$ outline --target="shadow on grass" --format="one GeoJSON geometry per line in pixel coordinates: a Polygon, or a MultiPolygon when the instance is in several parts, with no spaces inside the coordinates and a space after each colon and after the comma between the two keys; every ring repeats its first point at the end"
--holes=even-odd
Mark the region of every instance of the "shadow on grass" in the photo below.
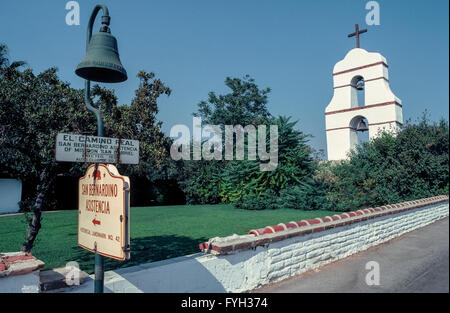
{"type": "MultiPolygon", "coordinates": [[[[131,256],[130,260],[120,261],[108,258],[104,258],[104,271],[133,266],[145,263],[153,262],[172,258],[194,253],[199,252],[198,246],[200,242],[208,240],[204,238],[193,239],[188,237],[172,235],[166,235],[162,236],[155,236],[132,238],[130,243],[131,249],[131,256]]],[[[94,254],[77,246],[73,248],[75,260],[79,263],[81,269],[91,275],[94,271],[94,254]]]]}

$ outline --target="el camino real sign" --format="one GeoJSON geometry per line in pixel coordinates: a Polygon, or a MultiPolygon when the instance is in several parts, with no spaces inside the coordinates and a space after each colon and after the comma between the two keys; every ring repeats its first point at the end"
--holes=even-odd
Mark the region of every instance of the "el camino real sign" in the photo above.
{"type": "Polygon", "coordinates": [[[65,162],[77,162],[100,163],[133,164],[139,164],[139,141],[135,140],[82,135],[76,134],[59,133],[56,138],[56,151],[55,155],[56,161],[65,162]]]}

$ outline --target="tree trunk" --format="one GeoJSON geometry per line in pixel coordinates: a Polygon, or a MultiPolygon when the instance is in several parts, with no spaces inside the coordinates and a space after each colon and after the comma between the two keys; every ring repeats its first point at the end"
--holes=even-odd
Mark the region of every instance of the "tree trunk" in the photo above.
{"type": "Polygon", "coordinates": [[[22,246],[21,251],[30,252],[33,246],[35,240],[41,227],[41,211],[44,199],[51,184],[54,179],[48,177],[47,171],[44,170],[40,176],[40,184],[38,189],[39,191],[36,198],[33,208],[32,207],[33,216],[29,223],[29,227],[27,235],[25,241],[22,246]]]}

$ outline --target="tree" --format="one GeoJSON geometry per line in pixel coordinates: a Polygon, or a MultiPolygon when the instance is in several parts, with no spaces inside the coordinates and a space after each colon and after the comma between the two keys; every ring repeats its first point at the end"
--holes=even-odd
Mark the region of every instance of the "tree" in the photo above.
{"type": "Polygon", "coordinates": [[[33,216],[29,222],[29,230],[22,250],[29,252],[32,247],[41,226],[41,213],[51,186],[58,172],[77,172],[81,169],[79,164],[58,164],[54,158],[55,137],[58,132],[94,132],[95,119],[82,107],[83,101],[82,92],[71,89],[69,85],[58,80],[55,68],[48,69],[37,76],[34,75],[30,69],[21,72],[14,68],[10,68],[0,79],[0,172],[12,177],[21,179],[24,185],[21,209],[33,211],[33,216]]]}
{"type": "Polygon", "coordinates": [[[136,176],[146,176],[150,180],[165,178],[175,175],[174,165],[171,161],[169,155],[171,140],[165,136],[161,129],[162,123],[156,119],[158,111],[157,99],[162,95],[171,95],[171,89],[158,79],[153,72],[148,73],[142,70],[136,75],[140,80],[139,88],[135,91],[135,96],[130,105],[117,106],[117,100],[111,90],[100,88],[97,84],[93,89],[93,95],[98,96],[101,104],[104,115],[105,135],[110,137],[119,138],[129,138],[140,141],[140,161],[138,165],[133,166],[127,165],[125,166],[119,165],[118,168],[123,175],[136,176]]]}
{"type": "Polygon", "coordinates": [[[224,165],[224,161],[210,160],[211,161],[203,160],[192,160],[188,161],[184,161],[181,173],[183,175],[180,179],[180,184],[186,196],[186,203],[191,204],[216,204],[221,203],[220,186],[222,179],[224,165]]]}
{"type": "MultiPolygon", "coordinates": [[[[225,125],[255,125],[264,124],[272,117],[267,108],[268,96],[271,88],[261,89],[255,84],[254,79],[247,75],[242,78],[244,79],[227,77],[224,84],[232,91],[222,95],[218,95],[214,92],[210,92],[208,96],[208,101],[201,101],[198,105],[198,111],[194,115],[202,118],[202,124],[206,124],[219,125],[223,130],[225,125]]],[[[225,167],[228,161],[210,160],[212,161],[200,161],[190,160],[183,163],[180,183],[186,195],[188,203],[212,204],[221,202],[221,189],[220,185],[225,167]]]]}
{"type": "Polygon", "coordinates": [[[272,117],[267,108],[268,96],[271,90],[268,88],[260,90],[258,86],[254,83],[254,79],[247,75],[243,79],[226,77],[225,81],[225,85],[231,89],[230,93],[223,95],[217,95],[211,91],[208,96],[208,101],[201,101],[198,106],[198,112],[193,115],[199,116],[205,124],[222,125],[258,125],[263,123],[272,117]]]}
{"type": "Polygon", "coordinates": [[[8,54],[8,49],[6,45],[4,44],[0,44],[0,76],[4,73],[18,68],[21,67],[27,63],[23,61],[14,61],[10,63],[9,61],[8,54]]]}
{"type": "Polygon", "coordinates": [[[93,94],[99,96],[102,104],[102,109],[104,113],[105,135],[116,138],[131,138],[140,142],[140,160],[138,165],[119,165],[118,169],[122,175],[129,176],[133,187],[132,202],[136,202],[140,205],[159,204],[184,204],[185,198],[177,182],[181,165],[170,158],[170,147],[172,140],[161,131],[162,122],[157,120],[156,116],[159,111],[157,101],[159,97],[163,95],[170,96],[172,90],[167,86],[151,72],[149,73],[141,70],[136,76],[141,80],[130,105],[117,106],[115,98],[111,90],[94,87],[93,94]]]}
{"type": "MultiPolygon", "coordinates": [[[[313,191],[311,191],[310,179],[313,175],[314,167],[310,148],[306,145],[308,136],[300,131],[294,129],[297,122],[291,122],[289,117],[280,117],[270,122],[278,126],[278,164],[274,171],[260,171],[259,164],[262,161],[256,160],[234,161],[227,166],[223,174],[223,181],[221,185],[221,194],[223,201],[235,204],[236,207],[247,209],[274,209],[280,207],[292,207],[283,196],[289,190],[305,195],[310,192],[309,197],[313,197],[313,191]],[[292,186],[298,186],[295,190],[291,189],[292,186]]],[[[309,205],[304,198],[302,202],[296,204],[294,208],[303,208],[312,209],[309,207],[298,207],[302,204],[309,205]]],[[[292,192],[288,195],[292,196],[292,192]]]]}
{"type": "MultiPolygon", "coordinates": [[[[29,228],[22,250],[30,252],[41,227],[41,211],[52,204],[49,198],[57,175],[66,175],[80,177],[85,171],[87,164],[79,163],[60,163],[55,161],[54,155],[55,139],[58,132],[96,135],[96,118],[85,107],[83,90],[76,90],[58,79],[55,68],[51,68],[35,76],[30,68],[20,72],[17,67],[4,67],[9,63],[3,60],[1,69],[4,75],[0,75],[0,175],[21,179],[24,185],[21,206],[22,211],[31,211],[33,215],[29,222],[29,228]]],[[[171,90],[159,80],[154,78],[154,74],[141,71],[138,75],[141,82],[131,106],[117,106],[117,100],[112,91],[97,86],[93,86],[93,96],[100,96],[95,105],[101,105],[104,117],[106,131],[105,135],[140,140],[141,164],[131,167],[122,167],[118,170],[134,175],[157,172],[168,160],[168,141],[160,130],[160,124],[155,118],[157,111],[157,98],[163,94],[169,95],[171,90]]],[[[4,47],[0,56],[4,57],[4,47]]]]}

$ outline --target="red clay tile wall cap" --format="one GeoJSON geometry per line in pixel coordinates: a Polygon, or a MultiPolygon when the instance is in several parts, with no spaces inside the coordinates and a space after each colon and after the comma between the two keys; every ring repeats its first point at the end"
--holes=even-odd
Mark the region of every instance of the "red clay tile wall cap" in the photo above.
{"type": "Polygon", "coordinates": [[[15,275],[20,275],[30,273],[43,267],[45,263],[39,260],[34,257],[29,253],[23,252],[12,252],[8,253],[0,253],[0,278],[15,275]]]}
{"type": "Polygon", "coordinates": [[[277,241],[288,237],[292,235],[321,231],[329,228],[336,227],[378,217],[413,209],[436,203],[447,202],[450,197],[447,195],[433,197],[383,206],[374,208],[362,209],[357,211],[338,214],[321,218],[309,219],[298,221],[293,221],[286,223],[281,223],[277,225],[267,226],[263,228],[249,230],[249,234],[240,236],[235,234],[227,237],[216,237],[209,240],[208,242],[200,243],[199,247],[201,251],[217,254],[223,254],[235,251],[241,249],[251,248],[265,243],[277,241]]]}
{"type": "Polygon", "coordinates": [[[412,201],[407,201],[402,203],[392,204],[374,208],[368,208],[350,212],[343,213],[339,215],[327,216],[323,218],[308,219],[296,222],[292,221],[288,223],[282,223],[272,226],[267,226],[264,228],[254,229],[250,230],[248,234],[258,236],[285,231],[289,229],[309,226],[313,225],[316,226],[320,226],[319,224],[332,222],[334,221],[357,217],[366,215],[370,218],[378,216],[377,212],[386,211],[390,211],[394,212],[398,209],[402,208],[406,208],[410,209],[441,201],[448,200],[448,195],[441,195],[441,196],[419,199],[412,201]]]}
{"type": "MultiPolygon", "coordinates": [[[[255,238],[255,236],[250,234],[244,235],[240,235],[234,234],[229,236],[223,237],[215,237],[210,239],[206,242],[200,243],[199,245],[199,249],[204,252],[220,252],[220,247],[225,246],[231,245],[233,246],[249,240],[255,238]]],[[[234,246],[233,249],[234,251],[234,246]]]]}

